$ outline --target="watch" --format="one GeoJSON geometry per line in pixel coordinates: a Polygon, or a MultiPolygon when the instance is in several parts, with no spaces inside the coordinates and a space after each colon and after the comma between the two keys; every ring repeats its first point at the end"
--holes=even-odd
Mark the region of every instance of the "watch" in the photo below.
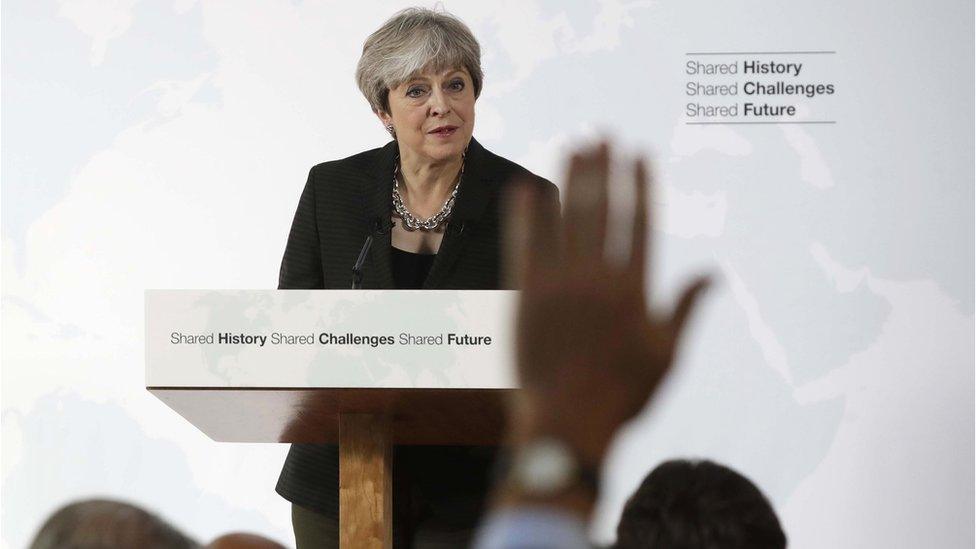
{"type": "Polygon", "coordinates": [[[541,438],[532,441],[518,449],[511,461],[510,478],[521,492],[534,497],[546,497],[556,495],[575,487],[580,487],[594,495],[598,492],[599,475],[597,469],[584,466],[570,447],[559,439],[551,438],[541,438]]]}

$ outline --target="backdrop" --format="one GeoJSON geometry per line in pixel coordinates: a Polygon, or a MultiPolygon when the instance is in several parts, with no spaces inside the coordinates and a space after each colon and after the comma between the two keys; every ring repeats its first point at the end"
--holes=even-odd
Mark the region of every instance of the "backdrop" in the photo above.
{"type": "MultiPolygon", "coordinates": [[[[606,488],[593,529],[594,540],[610,541],[622,503],[648,470],[668,456],[708,456],[755,479],[779,511],[794,548],[973,547],[974,221],[973,3],[965,0],[840,2],[680,1],[503,1],[444,3],[470,26],[484,47],[485,89],[477,105],[476,137],[490,149],[562,185],[561,156],[578,139],[607,134],[632,154],[653,155],[658,179],[656,261],[650,284],[663,307],[685,277],[706,269],[720,278],[692,327],[678,368],[654,404],[619,439],[606,467],[606,488]],[[832,85],[833,94],[745,96],[745,84],[755,81],[832,85]],[[744,104],[795,105],[796,115],[780,119],[746,117],[744,104]],[[803,65],[798,73],[746,74],[749,61],[803,65]],[[736,65],[737,74],[690,74],[689,63],[736,65]],[[687,95],[699,85],[736,85],[737,96],[687,95]],[[739,105],[737,117],[702,117],[697,109],[739,105]],[[696,124],[695,122],[808,121],[816,124],[696,124]]],[[[363,40],[404,2],[240,2],[63,0],[58,2],[7,1],[2,4],[3,147],[2,546],[23,548],[47,514],[74,498],[103,495],[137,501],[203,541],[227,530],[249,528],[291,545],[289,505],[272,491],[286,451],[285,445],[215,444],[144,390],[143,290],[147,288],[273,288],[296,202],[310,166],[385,144],[386,135],[354,85],[353,74],[363,40]]]]}

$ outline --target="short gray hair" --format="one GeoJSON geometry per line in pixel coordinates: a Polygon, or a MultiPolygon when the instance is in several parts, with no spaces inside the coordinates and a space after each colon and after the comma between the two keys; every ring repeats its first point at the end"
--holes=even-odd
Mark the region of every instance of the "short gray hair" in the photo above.
{"type": "Polygon", "coordinates": [[[468,27],[454,15],[425,8],[412,7],[397,12],[365,41],[362,54],[356,69],[357,84],[374,111],[389,112],[388,92],[423,70],[442,71],[457,68],[465,68],[472,78],[475,96],[479,96],[482,88],[483,76],[480,61],[480,46],[468,27]]]}

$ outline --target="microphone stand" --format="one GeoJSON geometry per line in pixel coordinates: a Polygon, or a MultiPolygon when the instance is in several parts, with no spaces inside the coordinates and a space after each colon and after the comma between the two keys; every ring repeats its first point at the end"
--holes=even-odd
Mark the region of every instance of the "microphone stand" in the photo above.
{"type": "Polygon", "coordinates": [[[352,289],[356,290],[362,288],[363,270],[363,266],[371,246],[373,238],[372,234],[368,235],[360,252],[357,260],[352,269],[353,273],[353,278],[352,289]]]}

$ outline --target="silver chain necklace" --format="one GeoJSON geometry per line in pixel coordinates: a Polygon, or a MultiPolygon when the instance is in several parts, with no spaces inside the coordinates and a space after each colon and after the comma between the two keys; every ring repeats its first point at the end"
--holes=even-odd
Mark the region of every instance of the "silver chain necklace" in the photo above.
{"type": "Polygon", "coordinates": [[[464,170],[464,153],[462,159],[461,169],[458,175],[458,180],[449,196],[439,212],[425,220],[419,218],[408,211],[403,202],[399,189],[398,175],[399,171],[399,156],[395,157],[394,166],[392,199],[396,215],[401,219],[403,228],[411,232],[416,230],[427,231],[437,230],[450,216],[452,212],[464,170]]]}

